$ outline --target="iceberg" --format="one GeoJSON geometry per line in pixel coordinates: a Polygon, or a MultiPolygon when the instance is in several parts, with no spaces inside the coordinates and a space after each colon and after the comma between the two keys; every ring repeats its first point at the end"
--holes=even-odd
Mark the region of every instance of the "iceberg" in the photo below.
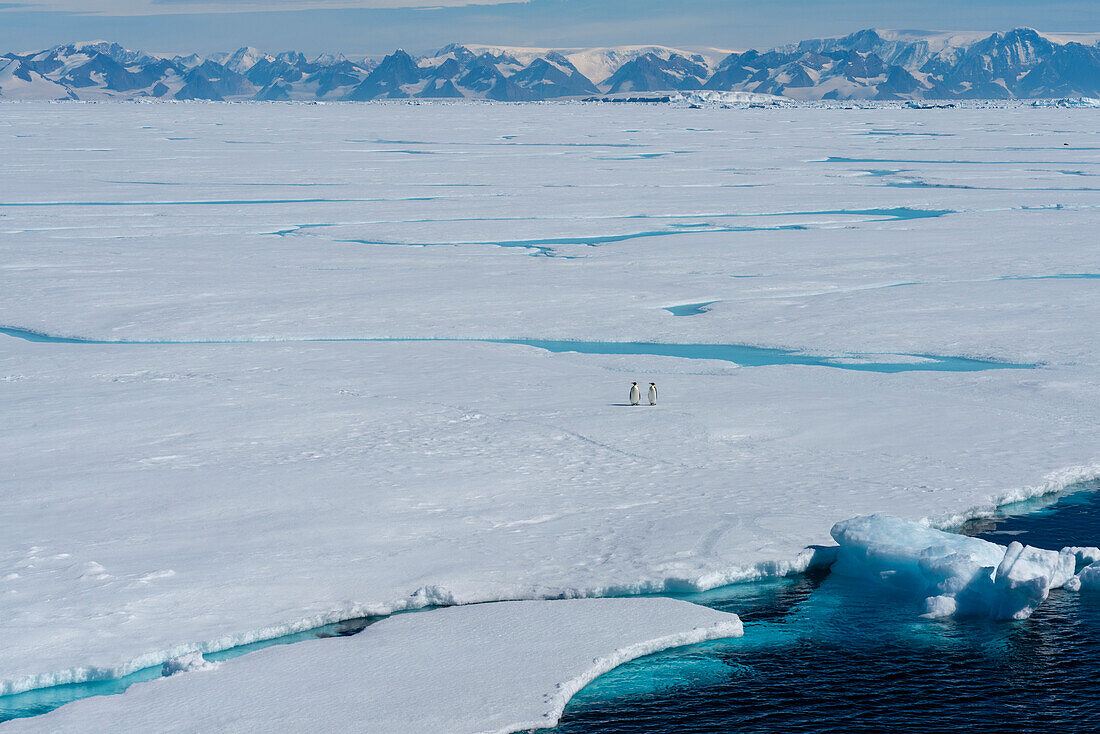
{"type": "Polygon", "coordinates": [[[1072,548],[1061,551],[1046,550],[1013,542],[1008,547],[980,539],[950,533],[896,517],[876,514],[854,518],[835,524],[831,532],[840,547],[833,572],[851,576],[871,578],[924,598],[924,617],[985,616],[1000,620],[1028,618],[1048,596],[1050,589],[1065,586],[1075,575],[1077,557],[1072,548]]]}

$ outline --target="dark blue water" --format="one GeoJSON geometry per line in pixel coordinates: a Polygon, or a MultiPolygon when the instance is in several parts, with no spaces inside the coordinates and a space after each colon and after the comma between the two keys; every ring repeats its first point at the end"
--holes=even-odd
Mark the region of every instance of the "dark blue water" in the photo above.
{"type": "MultiPolygon", "coordinates": [[[[1100,730],[1100,595],[1056,590],[1027,622],[999,622],[978,619],[920,620],[919,601],[823,572],[808,575],[723,589],[684,598],[741,615],[747,630],[744,638],[682,648],[634,661],[598,679],[572,699],[557,730],[558,734],[685,734],[693,732],[939,732],[1047,732],[1093,734],[1100,730]]],[[[1100,493],[1094,483],[1087,491],[1067,496],[1045,509],[1033,509],[1028,515],[969,523],[964,531],[1004,545],[1013,540],[1049,548],[1100,543],[1100,493]]]]}
{"type": "Polygon", "coordinates": [[[498,339],[334,338],[193,340],[181,341],[135,340],[101,340],[53,336],[33,331],[9,327],[0,327],[0,334],[39,343],[124,344],[234,344],[285,341],[308,342],[391,342],[414,341],[472,342],[523,345],[558,353],[570,352],[597,354],[666,356],[690,359],[708,359],[731,362],[746,367],[781,365],[823,366],[849,370],[894,373],[912,371],[940,371],[963,372],[997,369],[1032,369],[1038,365],[972,359],[963,357],[913,354],[901,355],[845,355],[838,357],[813,356],[794,351],[741,345],[651,343],[647,342],[598,342],[532,339],[498,339]],[[901,358],[910,357],[917,361],[889,361],[890,357],[901,358]],[[854,357],[861,361],[844,361],[854,357]]]}

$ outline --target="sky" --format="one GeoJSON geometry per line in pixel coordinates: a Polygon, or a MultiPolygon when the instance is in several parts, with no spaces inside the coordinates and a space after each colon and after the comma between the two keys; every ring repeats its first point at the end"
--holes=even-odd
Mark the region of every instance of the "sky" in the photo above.
{"type": "Polygon", "coordinates": [[[863,28],[1001,31],[1024,25],[1048,32],[1100,32],[1100,0],[709,0],[321,0],[0,0],[0,52],[35,50],[66,42],[102,39],[153,53],[208,53],[251,45],[269,51],[298,50],[308,54],[339,51],[348,55],[381,55],[400,47],[419,54],[451,42],[558,47],[584,47],[631,44],[649,44],[730,49],[767,48],[808,38],[842,35],[863,28]]]}

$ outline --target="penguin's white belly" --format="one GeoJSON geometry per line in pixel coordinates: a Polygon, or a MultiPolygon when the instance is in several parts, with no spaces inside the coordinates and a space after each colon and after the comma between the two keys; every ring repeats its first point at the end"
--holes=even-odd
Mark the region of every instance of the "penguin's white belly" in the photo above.
{"type": "Polygon", "coordinates": [[[657,401],[657,391],[655,387],[650,387],[648,394],[648,398],[650,405],[656,405],[657,401]]]}

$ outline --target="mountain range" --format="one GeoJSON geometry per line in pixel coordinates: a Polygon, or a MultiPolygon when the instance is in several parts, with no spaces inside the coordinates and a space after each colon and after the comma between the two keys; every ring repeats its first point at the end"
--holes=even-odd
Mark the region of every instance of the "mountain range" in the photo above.
{"type": "Polygon", "coordinates": [[[0,100],[57,99],[267,100],[484,99],[503,101],[527,101],[696,90],[748,92],[800,99],[938,100],[1085,97],[1100,97],[1100,35],[1051,35],[1020,27],[1002,34],[862,30],[843,37],[809,40],[766,51],[683,50],[659,46],[631,46],[591,49],[545,49],[451,44],[427,56],[415,56],[399,49],[379,60],[324,54],[311,59],[298,52],[266,53],[252,47],[206,56],[171,56],[148,54],[103,41],[67,44],[31,53],[8,53],[0,56],[0,100]]]}

